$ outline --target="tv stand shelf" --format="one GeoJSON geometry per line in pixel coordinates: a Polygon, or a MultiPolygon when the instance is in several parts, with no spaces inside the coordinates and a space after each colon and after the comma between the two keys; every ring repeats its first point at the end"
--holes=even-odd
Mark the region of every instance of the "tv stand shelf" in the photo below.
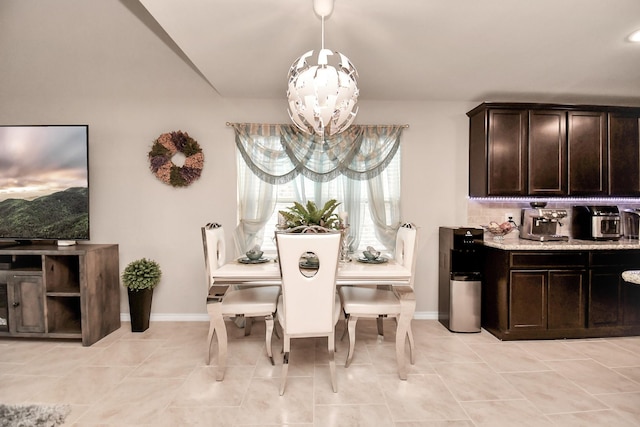
{"type": "Polygon", "coordinates": [[[84,346],[89,346],[120,327],[119,259],[118,245],[82,244],[71,246],[60,246],[53,244],[5,247],[0,247],[0,337],[15,337],[81,339],[84,346]]]}

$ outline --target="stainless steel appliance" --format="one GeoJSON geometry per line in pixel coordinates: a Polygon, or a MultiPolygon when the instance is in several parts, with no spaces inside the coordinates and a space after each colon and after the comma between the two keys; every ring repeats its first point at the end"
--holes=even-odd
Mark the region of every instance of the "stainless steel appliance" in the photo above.
{"type": "Polygon", "coordinates": [[[639,239],[640,219],[640,209],[624,209],[622,213],[623,229],[623,235],[630,239],[639,239]]]}
{"type": "Polygon", "coordinates": [[[521,217],[520,238],[538,241],[564,241],[568,240],[568,236],[562,234],[560,228],[564,225],[563,221],[568,215],[567,211],[563,209],[533,208],[526,208],[522,210],[521,217]]]}
{"type": "Polygon", "coordinates": [[[438,319],[446,327],[453,332],[480,332],[481,326],[481,275],[483,236],[484,230],[480,228],[454,227],[439,227],[439,280],[438,319]]]}
{"type": "Polygon", "coordinates": [[[572,234],[574,238],[596,240],[617,240],[622,236],[621,225],[621,218],[617,206],[574,206],[572,214],[572,234]]]}

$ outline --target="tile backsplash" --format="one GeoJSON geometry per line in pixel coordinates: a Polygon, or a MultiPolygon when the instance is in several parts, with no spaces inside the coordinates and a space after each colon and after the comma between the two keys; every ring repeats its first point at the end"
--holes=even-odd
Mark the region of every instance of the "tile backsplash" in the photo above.
{"type": "MultiPolygon", "coordinates": [[[[519,226],[521,222],[521,212],[523,208],[530,208],[529,202],[503,201],[490,201],[468,200],[467,209],[467,221],[469,226],[477,226],[486,225],[493,221],[500,223],[506,222],[506,214],[513,214],[513,220],[519,226]]],[[[640,203],[636,204],[632,203],[610,203],[601,201],[593,202],[584,202],[552,201],[547,204],[546,208],[559,209],[566,209],[568,214],[563,222],[563,226],[560,228],[561,234],[571,236],[571,223],[572,207],[575,205],[617,205],[621,213],[623,209],[634,208],[640,208],[640,203]]],[[[518,234],[514,232],[509,234],[504,238],[517,238],[518,234]]]]}

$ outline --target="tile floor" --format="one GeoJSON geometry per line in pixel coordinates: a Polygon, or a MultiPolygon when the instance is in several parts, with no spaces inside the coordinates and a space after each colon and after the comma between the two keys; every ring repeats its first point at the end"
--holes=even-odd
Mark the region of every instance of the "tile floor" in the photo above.
{"type": "MultiPolygon", "coordinates": [[[[392,321],[385,324],[388,335],[384,342],[377,341],[374,320],[361,320],[358,325],[358,339],[353,364],[345,370],[347,339],[337,342],[338,394],[331,391],[326,353],[326,339],[293,340],[288,382],[284,397],[278,394],[281,357],[276,357],[276,366],[271,366],[265,354],[262,323],[255,324],[251,337],[244,337],[241,330],[230,322],[229,364],[224,382],[215,381],[215,359],[209,367],[204,363],[207,322],[154,322],[145,333],[131,333],[128,324],[90,347],[82,347],[80,342],[0,339],[0,403],[67,403],[73,407],[65,425],[70,426],[372,426],[416,427],[421,426],[640,426],[640,337],[584,340],[501,342],[485,331],[475,334],[453,334],[434,320],[415,320],[413,325],[417,348],[416,364],[411,366],[408,381],[399,380],[396,373],[392,321]]],[[[280,355],[281,341],[274,339],[274,354],[280,355]]]]}

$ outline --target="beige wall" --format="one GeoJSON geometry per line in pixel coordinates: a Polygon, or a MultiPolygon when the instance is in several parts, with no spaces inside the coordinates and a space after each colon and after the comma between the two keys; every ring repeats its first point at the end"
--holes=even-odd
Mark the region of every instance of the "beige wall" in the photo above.
{"type": "MultiPolygon", "coordinates": [[[[287,64],[283,64],[283,98],[278,100],[224,99],[162,38],[167,37],[145,18],[141,6],[125,6],[119,1],[58,0],[54,3],[28,0],[4,0],[0,6],[0,124],[90,124],[91,241],[95,243],[116,243],[120,245],[120,268],[140,256],[157,260],[163,269],[163,278],[154,296],[153,319],[205,319],[203,259],[199,228],[207,222],[218,221],[231,229],[236,221],[235,155],[234,134],[225,122],[288,122],[284,92],[287,64]],[[175,130],[187,131],[204,149],[205,165],[201,178],[188,188],[175,189],[158,181],[148,169],[147,154],[154,139],[162,133],[175,130]]],[[[438,225],[464,225],[467,220],[467,119],[464,113],[476,105],[459,102],[419,102],[413,103],[366,101],[366,87],[361,87],[362,98],[357,124],[409,123],[402,140],[402,204],[403,218],[421,225],[416,283],[417,317],[437,317],[438,225]]],[[[121,297],[121,313],[129,313],[124,288],[121,297]]]]}

